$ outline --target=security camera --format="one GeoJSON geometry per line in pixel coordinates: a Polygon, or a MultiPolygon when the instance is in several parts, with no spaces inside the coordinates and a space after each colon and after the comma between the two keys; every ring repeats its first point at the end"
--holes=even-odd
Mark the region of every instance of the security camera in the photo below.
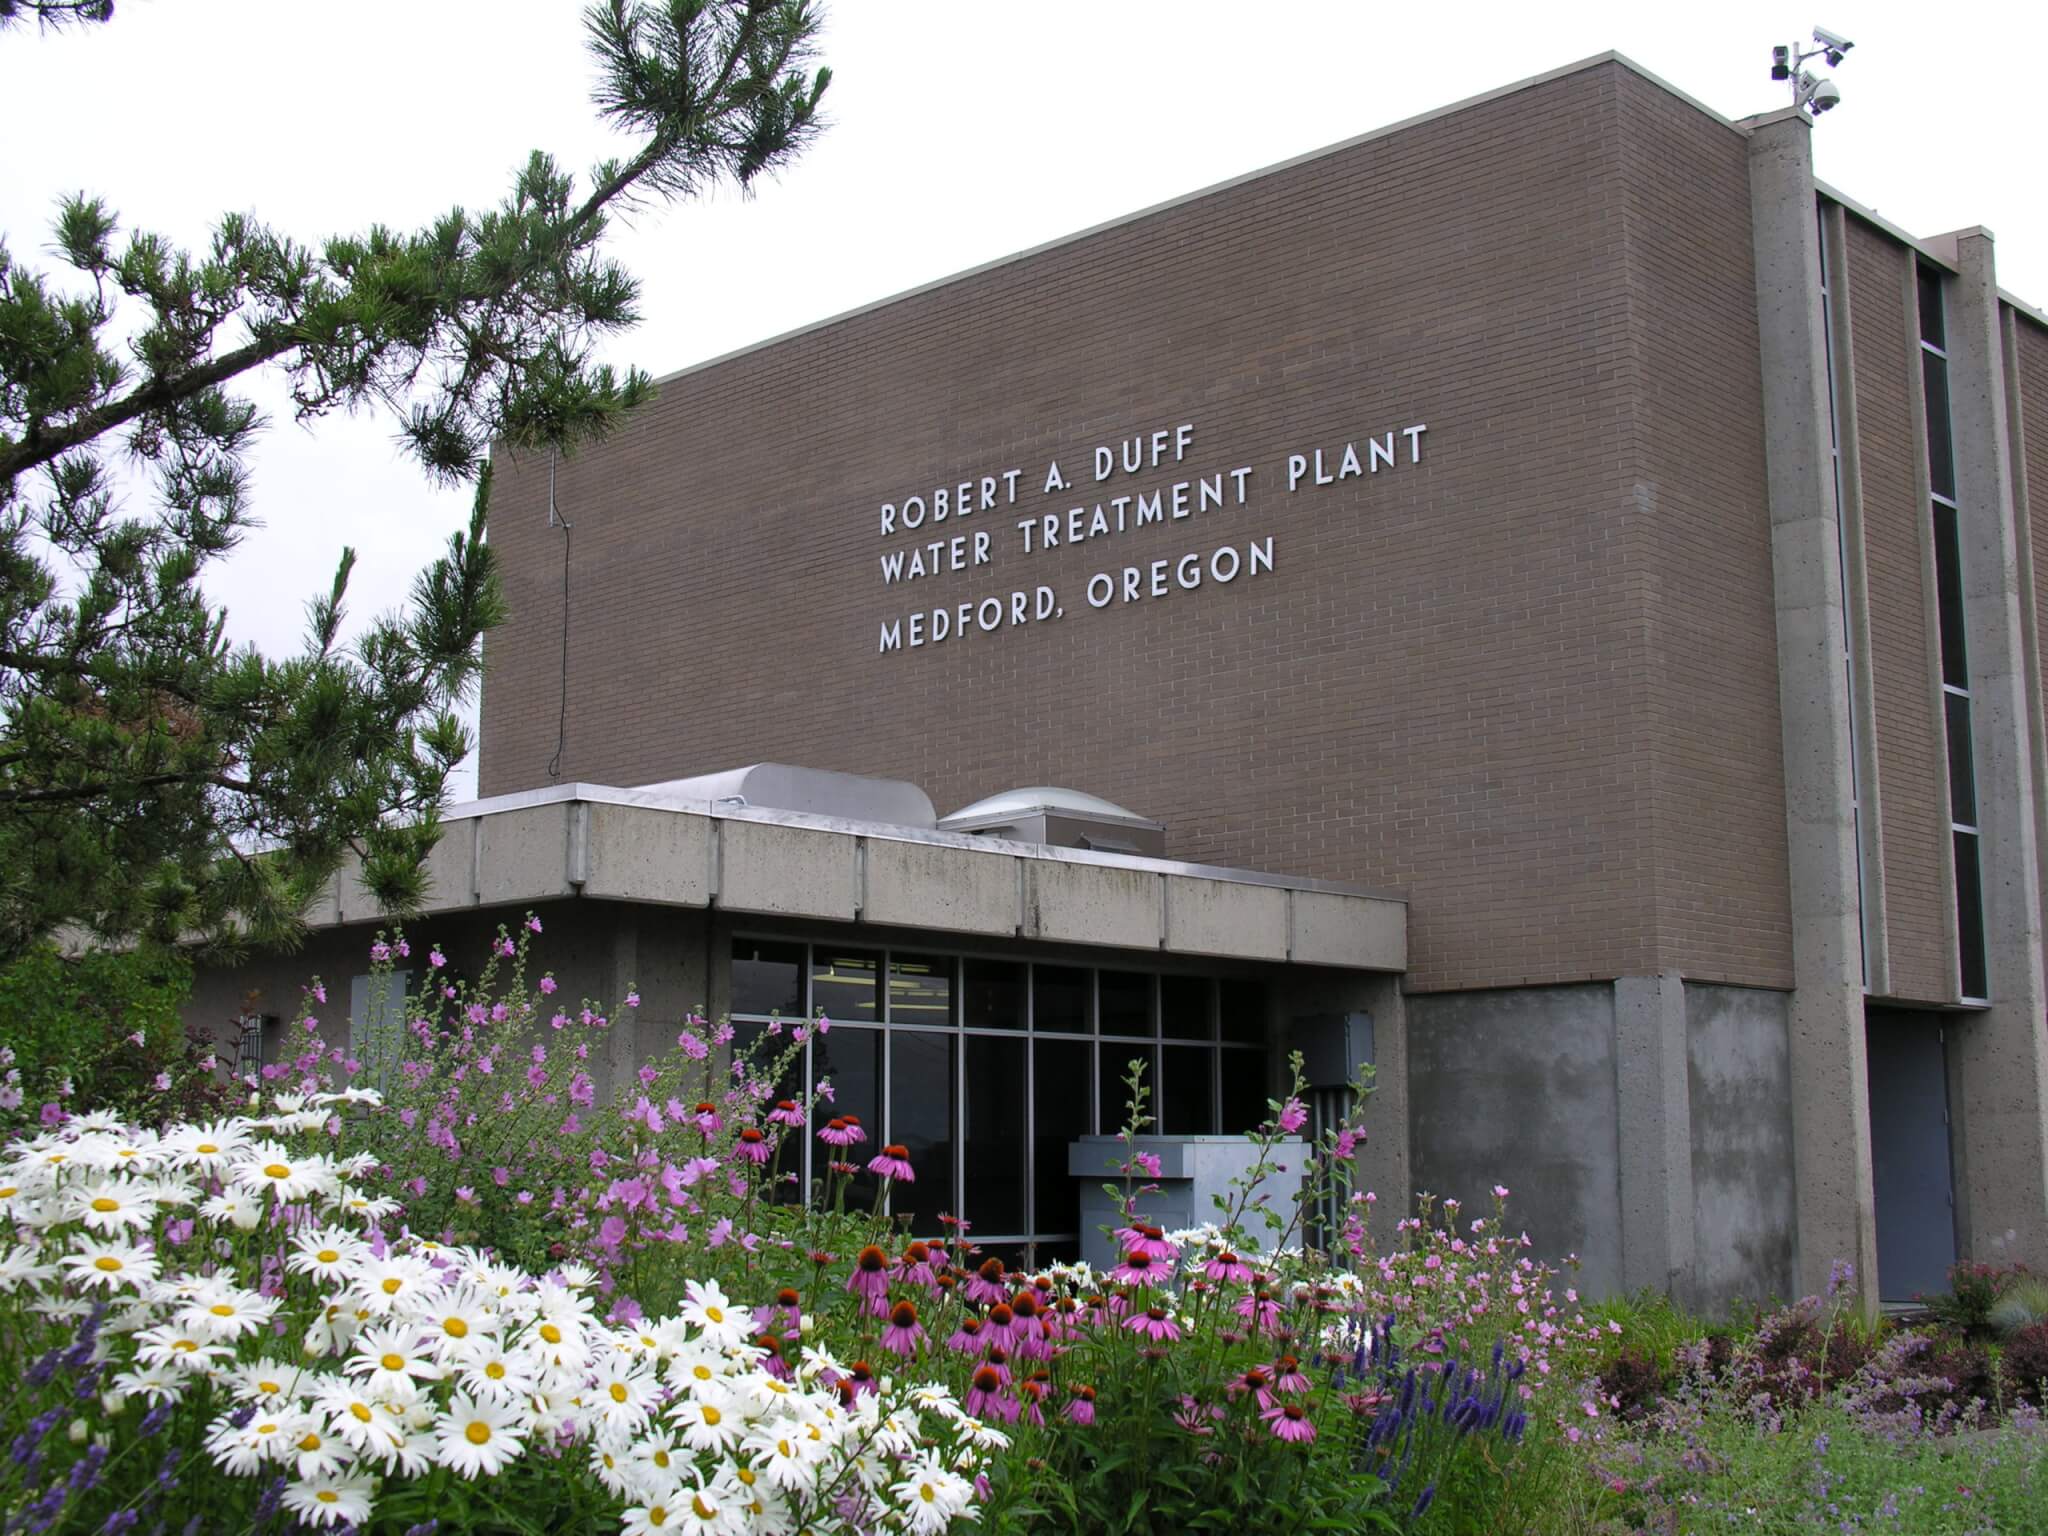
{"type": "Polygon", "coordinates": [[[1789,80],[1791,76],[1790,48],[1786,46],[1777,46],[1772,49],[1771,79],[1780,81],[1789,80]]]}
{"type": "Polygon", "coordinates": [[[1841,93],[1831,80],[1818,81],[1806,103],[1807,109],[1816,117],[1830,110],[1841,102],[1841,93]]]}
{"type": "Polygon", "coordinates": [[[1843,60],[1843,56],[1854,47],[1854,43],[1846,38],[1822,28],[1816,27],[1813,33],[1813,40],[1821,44],[1826,54],[1827,63],[1832,67],[1838,67],[1843,60]]]}

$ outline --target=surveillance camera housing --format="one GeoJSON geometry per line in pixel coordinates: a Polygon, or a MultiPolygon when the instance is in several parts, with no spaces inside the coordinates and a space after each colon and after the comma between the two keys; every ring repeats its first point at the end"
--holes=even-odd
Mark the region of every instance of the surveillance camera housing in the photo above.
{"type": "Polygon", "coordinates": [[[1842,56],[1855,47],[1852,41],[1840,35],[1823,28],[1815,27],[1812,38],[1828,51],[1830,65],[1839,65],[1842,56]]]}
{"type": "Polygon", "coordinates": [[[1830,110],[1840,103],[1841,93],[1833,82],[1823,80],[1816,84],[1805,104],[1812,115],[1816,117],[1830,110]]]}

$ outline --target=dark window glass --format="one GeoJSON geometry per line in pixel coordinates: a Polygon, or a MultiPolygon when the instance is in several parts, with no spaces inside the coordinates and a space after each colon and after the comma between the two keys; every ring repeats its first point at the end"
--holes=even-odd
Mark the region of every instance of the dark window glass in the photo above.
{"type": "Polygon", "coordinates": [[[1945,702],[1951,800],[1951,818],[1954,822],[1975,826],[1977,819],[1974,786],[1970,700],[1957,694],[1944,694],[1945,702]]]}
{"type": "Polygon", "coordinates": [[[802,1046],[794,1040],[794,1027],[773,1023],[741,1021],[734,1023],[732,1047],[735,1056],[745,1053],[750,1058],[752,1073],[773,1074],[776,1097],[798,1099],[803,1096],[805,1064],[802,1046]]]}
{"type": "Polygon", "coordinates": [[[1210,978],[1168,975],[1161,978],[1161,1032],[1169,1039],[1209,1040],[1214,1038],[1213,1001],[1215,983],[1210,978]]]}
{"type": "Polygon", "coordinates": [[[1923,265],[1918,268],[1918,301],[1921,339],[1945,350],[1945,329],[1941,285],[1939,275],[1932,269],[1923,265]]]}
{"type": "Polygon", "coordinates": [[[1962,996],[1988,999],[1988,968],[1986,955],[1978,837],[1972,833],[1956,832],[1954,836],[1954,855],[1962,996]]]}
{"type": "Polygon", "coordinates": [[[1165,1135],[1211,1135],[1216,1133],[1215,1086],[1216,1052],[1206,1047],[1168,1047],[1162,1051],[1163,1069],[1161,1120],[1165,1135]]]}
{"type": "Polygon", "coordinates": [[[1233,1135],[1247,1134],[1269,1119],[1267,1065],[1264,1053],[1245,1050],[1221,1052],[1222,1133],[1233,1135]]]}
{"type": "Polygon", "coordinates": [[[1081,1040],[1039,1039],[1031,1043],[1034,1054],[1034,1132],[1033,1160],[1035,1229],[1042,1232],[1079,1232],[1080,1182],[1069,1174],[1069,1145],[1092,1130],[1090,1095],[1093,1046],[1081,1040]]]}
{"type": "MultiPolygon", "coordinates": [[[[814,1083],[830,1082],[833,1098],[819,1104],[814,1116],[823,1124],[836,1116],[857,1115],[867,1139],[841,1150],[814,1140],[813,1179],[824,1179],[827,1163],[835,1159],[857,1164],[862,1170],[883,1142],[883,1117],[881,1112],[882,1032],[872,1029],[836,1027],[812,1038],[814,1083]]],[[[855,1177],[847,1197],[847,1209],[865,1209],[871,1206],[876,1192],[875,1180],[863,1171],[855,1177]]]]}
{"type": "Polygon", "coordinates": [[[899,1032],[890,1034],[890,1100],[889,1141],[905,1146],[915,1176],[913,1182],[893,1185],[890,1210],[897,1218],[909,1216],[909,1231],[918,1236],[941,1236],[938,1214],[959,1210],[953,1189],[954,1061],[957,1039],[948,1035],[899,1032]]]}
{"type": "Polygon", "coordinates": [[[1081,1255],[1081,1244],[1077,1239],[1068,1241],[1041,1242],[1034,1245],[1033,1258],[1036,1266],[1041,1268],[1060,1263],[1077,1263],[1081,1255]]]}
{"type": "Polygon", "coordinates": [[[1147,974],[1104,970],[1098,974],[1098,1025],[1100,1033],[1150,1037],[1154,1034],[1153,1005],[1154,976],[1147,974]]]}
{"type": "Polygon", "coordinates": [[[1033,1025],[1039,1032],[1086,1033],[1090,1030],[1089,1007],[1090,973],[1084,969],[1039,965],[1033,967],[1033,1025]]]}
{"type": "Polygon", "coordinates": [[[1933,508],[1934,546],[1937,586],[1937,613],[1940,638],[1943,682],[1964,689],[1970,686],[1964,625],[1964,603],[1957,510],[1937,504],[1933,508]]]}
{"type": "Polygon", "coordinates": [[[878,1019],[876,988],[878,957],[872,953],[841,951],[819,946],[813,955],[811,1006],[836,1023],[849,1020],[874,1021],[878,1019]]]}
{"type": "Polygon", "coordinates": [[[1258,1044],[1265,1043],[1265,1022],[1266,1004],[1264,983],[1254,980],[1225,978],[1220,983],[1220,1025],[1222,1040],[1258,1044]]]}
{"type": "Polygon", "coordinates": [[[1021,963],[969,959],[965,963],[963,994],[963,1022],[967,1028],[1003,1029],[1024,1029],[1025,969],[1021,963]]]}
{"type": "Polygon", "coordinates": [[[1130,1113],[1131,1090],[1128,1081],[1132,1060],[1141,1060],[1144,1064],[1143,1083],[1147,1091],[1143,1111],[1152,1123],[1142,1128],[1146,1134],[1156,1133],[1158,1126],[1158,1074],[1155,1047],[1125,1042],[1103,1042],[1100,1047],[1098,1092],[1099,1128],[1103,1134],[1115,1134],[1123,1128],[1130,1113]]]}
{"type": "Polygon", "coordinates": [[[786,1018],[804,1017],[802,970],[805,950],[801,944],[769,943],[735,939],[732,952],[732,1014],[737,1015],[779,1015],[786,1018]]]}
{"type": "Polygon", "coordinates": [[[1923,351],[1922,361],[1927,423],[1930,486],[1935,493],[1954,501],[1956,493],[1947,365],[1942,358],[1923,351]]]}
{"type": "Polygon", "coordinates": [[[954,961],[947,957],[918,956],[892,952],[889,959],[888,1019],[893,1023],[942,1026],[952,1024],[952,982],[954,961]]]}
{"type": "Polygon", "coordinates": [[[972,1222],[975,1236],[1026,1232],[1025,1204],[1026,1110],[1026,1041],[1022,1038],[968,1036],[965,1041],[964,1169],[963,1214],[972,1222]]]}

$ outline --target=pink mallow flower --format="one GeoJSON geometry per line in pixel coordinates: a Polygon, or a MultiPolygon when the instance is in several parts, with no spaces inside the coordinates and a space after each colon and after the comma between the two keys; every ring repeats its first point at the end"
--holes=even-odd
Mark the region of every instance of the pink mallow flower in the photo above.
{"type": "Polygon", "coordinates": [[[901,1144],[887,1144],[867,1165],[870,1172],[905,1183],[915,1183],[915,1174],[909,1161],[907,1147],[901,1144]]]}
{"type": "Polygon", "coordinates": [[[544,995],[552,995],[557,989],[558,984],[550,973],[542,977],[537,984],[540,992],[544,995]]]}
{"type": "MultiPolygon", "coordinates": [[[[1283,1106],[1276,1122],[1276,1127],[1283,1134],[1292,1135],[1300,1131],[1307,1121],[1307,1110],[1298,1098],[1290,1097],[1283,1106]]],[[[1313,1430],[1311,1425],[1308,1437],[1295,1438],[1312,1438],[1313,1430]]]]}

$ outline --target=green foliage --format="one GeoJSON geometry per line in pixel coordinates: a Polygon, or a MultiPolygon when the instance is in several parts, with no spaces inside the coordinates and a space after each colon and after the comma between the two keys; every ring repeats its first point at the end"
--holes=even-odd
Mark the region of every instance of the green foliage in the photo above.
{"type": "Polygon", "coordinates": [[[52,28],[75,22],[83,23],[112,21],[115,8],[113,0],[0,0],[0,30],[34,19],[42,26],[52,28]]]}
{"type": "Polygon", "coordinates": [[[65,277],[29,269],[0,242],[0,959],[68,924],[107,936],[292,942],[307,900],[351,850],[363,858],[366,885],[387,911],[414,909],[450,771],[471,746],[454,710],[479,674],[481,637],[505,611],[485,532],[490,444],[561,452],[605,435],[652,392],[648,375],[595,362],[598,344],[636,321],[637,285],[603,248],[611,209],[752,180],[792,160],[814,136],[829,71],[810,68],[819,15],[813,0],[610,0],[587,13],[600,112],[639,139],[637,152],[578,179],[536,152],[494,209],[456,208],[412,233],[382,227],[305,244],[240,213],[222,218],[206,251],[191,253],[146,230],[123,234],[109,205],[85,194],[65,200],[52,232],[65,277]],[[337,410],[385,413],[429,476],[477,485],[470,525],[417,580],[409,611],[376,621],[352,648],[338,646],[353,552],[311,602],[303,653],[280,661],[230,647],[200,580],[251,524],[247,455],[262,419],[230,386],[257,368],[283,376],[301,423],[337,410]],[[115,469],[125,459],[154,479],[154,506],[125,511],[115,469]]]}
{"type": "MultiPolygon", "coordinates": [[[[31,1117],[43,1102],[87,1104],[126,1111],[146,1105],[158,1115],[168,1111],[151,1085],[155,1076],[183,1054],[185,1041],[180,1009],[190,992],[190,968],[178,955],[161,952],[64,955],[51,945],[36,945],[0,967],[0,1042],[15,1054],[9,1070],[21,1074],[12,1091],[23,1096],[17,1111],[31,1117]]],[[[16,1119],[16,1111],[0,1112],[0,1128],[16,1119]]]]}
{"type": "Polygon", "coordinates": [[[2001,1338],[2009,1338],[2027,1328],[2048,1321],[2048,1282],[2029,1274],[2016,1274],[2003,1290],[1989,1312],[1987,1321],[2001,1338]]]}

